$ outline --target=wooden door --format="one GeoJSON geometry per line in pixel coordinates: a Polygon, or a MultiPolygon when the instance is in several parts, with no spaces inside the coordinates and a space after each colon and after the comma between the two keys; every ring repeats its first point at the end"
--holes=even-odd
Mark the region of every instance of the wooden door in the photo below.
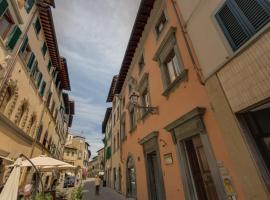
{"type": "Polygon", "coordinates": [[[212,178],[211,173],[205,153],[201,140],[199,136],[195,136],[185,141],[185,145],[186,147],[189,164],[192,174],[194,181],[195,189],[197,193],[197,196],[199,200],[218,200],[218,198],[215,186],[212,178]]]}

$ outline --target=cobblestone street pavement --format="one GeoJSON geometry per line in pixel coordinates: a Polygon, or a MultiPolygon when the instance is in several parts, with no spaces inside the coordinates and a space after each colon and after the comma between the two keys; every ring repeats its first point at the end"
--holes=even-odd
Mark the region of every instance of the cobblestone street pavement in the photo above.
{"type": "Polygon", "coordinates": [[[99,196],[95,195],[95,190],[94,179],[88,179],[88,180],[84,182],[83,191],[83,200],[125,200],[126,198],[121,195],[110,188],[101,186],[100,190],[100,194],[99,196]]]}

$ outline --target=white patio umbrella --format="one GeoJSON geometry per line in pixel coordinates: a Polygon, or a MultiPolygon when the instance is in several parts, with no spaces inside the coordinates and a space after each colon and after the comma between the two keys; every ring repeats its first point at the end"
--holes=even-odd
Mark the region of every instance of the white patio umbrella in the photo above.
{"type": "Polygon", "coordinates": [[[20,158],[18,158],[15,163],[14,166],[14,167],[0,195],[0,200],[17,200],[18,191],[20,175],[22,159],[20,158]]]}
{"type": "MultiPolygon", "coordinates": [[[[46,167],[46,166],[49,167],[54,167],[66,165],[70,165],[68,163],[52,158],[45,155],[40,155],[40,156],[30,159],[30,160],[35,166],[39,168],[46,167]]],[[[28,160],[24,160],[26,161],[23,161],[21,167],[31,167],[32,165],[28,160]]]]}
{"type": "Polygon", "coordinates": [[[64,170],[67,169],[76,169],[77,167],[70,164],[64,164],[66,165],[52,166],[46,166],[39,168],[41,169],[39,170],[43,172],[44,171],[50,171],[54,169],[64,170]]]}

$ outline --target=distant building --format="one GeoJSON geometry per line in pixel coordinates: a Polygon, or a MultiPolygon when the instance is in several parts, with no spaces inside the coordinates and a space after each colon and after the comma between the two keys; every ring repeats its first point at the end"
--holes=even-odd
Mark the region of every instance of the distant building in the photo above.
{"type": "Polygon", "coordinates": [[[97,156],[93,157],[93,158],[89,163],[89,172],[91,177],[94,177],[96,175],[102,175],[103,177],[104,173],[104,148],[101,148],[101,149],[97,151],[97,156]]]}
{"type": "Polygon", "coordinates": [[[90,150],[89,149],[89,144],[84,137],[75,135],[69,134],[67,138],[66,143],[64,149],[64,161],[69,163],[79,168],[79,172],[77,176],[77,178],[79,178],[81,180],[87,176],[88,169],[89,165],[89,161],[91,154],[90,150]]]}
{"type": "Polygon", "coordinates": [[[107,102],[112,102],[111,121],[111,148],[112,146],[111,167],[112,173],[108,177],[110,180],[111,185],[110,186],[114,189],[120,192],[122,191],[122,171],[121,173],[122,168],[120,160],[120,146],[121,140],[120,136],[121,120],[120,115],[121,117],[121,98],[117,95],[115,95],[115,87],[117,80],[118,76],[114,76],[111,84],[107,99],[107,102]]]}
{"type": "Polygon", "coordinates": [[[104,144],[104,157],[105,155],[104,161],[105,177],[107,186],[110,187],[112,186],[112,164],[112,108],[110,107],[106,109],[106,111],[103,122],[102,123],[102,133],[106,135],[105,136],[103,140],[104,144]]]}
{"type": "Polygon", "coordinates": [[[4,173],[5,165],[9,164],[17,158],[22,153],[29,157],[33,157],[45,154],[62,160],[63,149],[70,125],[71,127],[74,111],[74,102],[69,99],[68,94],[63,91],[71,89],[69,79],[67,62],[66,59],[60,56],[58,47],[52,15],[52,7],[54,7],[54,0],[43,0],[37,1],[29,0],[19,1],[1,0],[0,5],[0,111],[0,186],[4,178],[4,173]]]}

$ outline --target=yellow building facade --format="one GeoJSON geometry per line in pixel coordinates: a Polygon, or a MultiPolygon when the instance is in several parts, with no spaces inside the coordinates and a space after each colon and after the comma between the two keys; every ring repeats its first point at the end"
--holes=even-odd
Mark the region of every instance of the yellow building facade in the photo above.
{"type": "MultiPolygon", "coordinates": [[[[31,157],[37,156],[41,154],[46,154],[62,160],[63,149],[68,132],[68,128],[72,123],[72,117],[74,113],[74,102],[69,100],[68,95],[64,90],[70,90],[70,86],[66,59],[60,56],[58,49],[51,9],[55,5],[53,0],[34,1],[30,0],[23,1],[19,0],[1,0],[0,5],[0,74],[0,154],[3,166],[1,168],[11,160],[14,160],[21,154],[31,157]]],[[[4,181],[2,170],[0,184],[4,181]]]]}

